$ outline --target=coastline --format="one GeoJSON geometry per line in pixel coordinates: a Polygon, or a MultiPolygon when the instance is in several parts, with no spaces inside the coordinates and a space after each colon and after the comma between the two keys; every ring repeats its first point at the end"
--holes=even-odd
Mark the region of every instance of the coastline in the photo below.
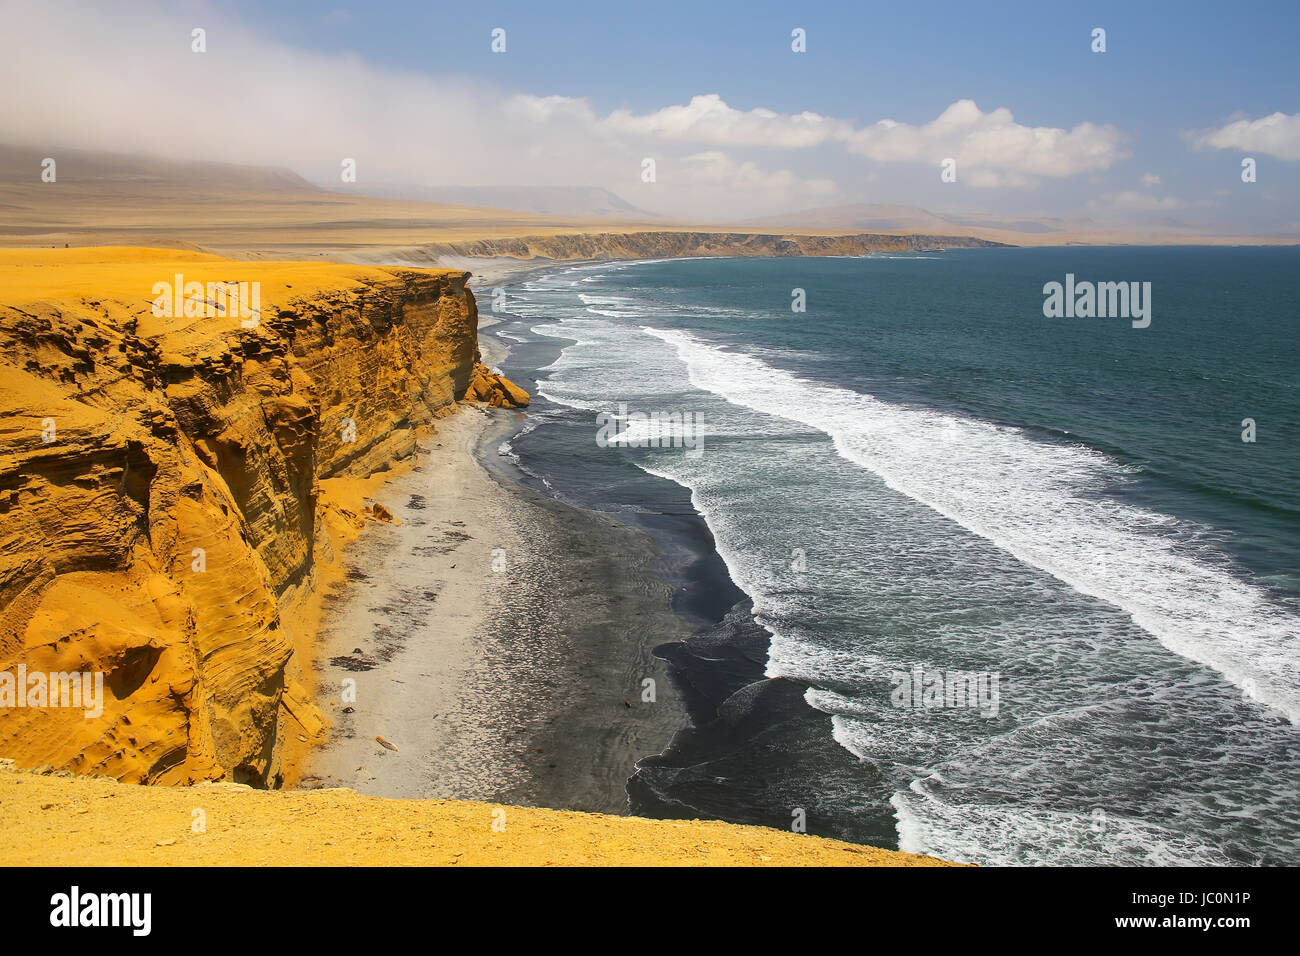
{"type": "MultiPolygon", "coordinates": [[[[749,684],[772,683],[775,691],[758,695],[763,713],[750,718],[732,749],[743,750],[750,735],[784,725],[798,730],[799,746],[823,760],[857,762],[830,741],[829,718],[807,707],[793,681],[766,682],[764,668],[770,635],[748,615],[749,597],[735,585],[715,548],[710,527],[681,488],[673,511],[606,514],[555,500],[497,450],[520,427],[523,415],[466,408],[438,424],[438,435],[425,444],[442,448],[375,492],[399,523],[368,526],[343,558],[342,587],[326,595],[324,630],[316,651],[317,703],[334,723],[326,746],[314,749],[303,764],[301,787],[348,786],[369,794],[397,797],[435,796],[677,818],[701,815],[788,829],[788,810],[768,807],[759,786],[743,807],[666,796],[666,783],[700,775],[710,763],[746,758],[716,751],[728,725],[716,721],[728,697],[749,684]],[[356,681],[358,696],[375,703],[347,705],[333,689],[347,676],[356,681]],[[745,634],[740,646],[719,647],[717,636],[738,626],[745,634]],[[415,575],[407,557],[421,554],[418,589],[399,583],[415,575]],[[642,701],[644,679],[655,680],[655,702],[642,701]],[[506,572],[492,572],[493,549],[500,549],[506,572]],[[439,628],[422,632],[419,621],[437,614],[439,628]],[[529,673],[539,668],[547,675],[538,689],[529,673]]],[[[575,264],[457,259],[480,293],[530,274],[575,264]]],[[[480,349],[487,365],[508,361],[509,349],[486,330],[505,321],[489,314],[480,320],[480,349]]],[[[510,369],[526,387],[533,387],[535,368],[510,369]]],[[[878,828],[886,842],[896,839],[888,825],[878,828]]]]}
{"type": "MultiPolygon", "coordinates": [[[[1016,755],[1040,776],[1036,793],[1002,796],[990,813],[1000,824],[985,831],[978,826],[983,805],[969,807],[924,762],[890,759],[891,730],[914,737],[922,747],[948,733],[963,746],[980,747],[988,736],[983,723],[969,729],[901,714],[872,712],[879,695],[874,654],[894,637],[880,626],[861,636],[851,615],[821,617],[807,602],[799,606],[800,618],[785,612],[780,580],[770,581],[761,568],[766,541],[784,531],[770,522],[731,533],[756,489],[742,477],[758,455],[725,454],[699,473],[686,466],[655,468],[653,458],[604,456],[591,449],[592,414],[639,395],[642,408],[694,408],[672,359],[637,341],[636,327],[690,324],[674,312],[675,295],[693,287],[665,264],[644,266],[663,279],[664,293],[650,275],[619,277],[601,266],[561,269],[519,291],[518,320],[507,319],[498,332],[515,345],[504,371],[538,396],[531,413],[545,426],[510,443],[529,484],[649,531],[660,548],[660,573],[674,585],[674,608],[684,610],[687,584],[704,580],[681,546],[687,527],[714,524],[724,552],[742,581],[756,580],[762,594],[771,596],[773,637],[753,617],[752,608],[742,599],[685,641],[668,641],[655,650],[668,660],[674,691],[681,695],[690,720],[665,749],[640,760],[629,787],[632,814],[661,818],[713,818],[785,829],[804,812],[809,832],[873,846],[906,848],[962,860],[994,862],[1118,859],[1144,860],[1145,847],[1109,832],[1104,843],[1087,823],[1091,797],[1068,768],[1068,752],[1044,752],[1063,765],[1057,774],[1033,752],[1016,755]],[[1063,826],[1044,837],[1034,817],[1059,779],[1062,797],[1084,827],[1063,826]],[[807,668],[787,650],[801,638],[824,653],[842,654],[856,666],[839,670],[838,659],[807,668]],[[814,684],[766,676],[768,653],[786,663],[771,673],[793,673],[814,684]],[[675,475],[699,490],[698,506],[685,488],[655,475],[675,475]],[[827,621],[821,635],[800,627],[803,621],[827,621]],[[855,694],[868,704],[857,711],[855,694]],[[851,700],[842,708],[836,693],[851,700]]],[[[731,396],[724,375],[736,373],[739,391],[752,382],[732,363],[707,364],[679,351],[678,358],[689,358],[690,384],[731,396]]],[[[1223,860],[1208,837],[1202,846],[1183,847],[1166,821],[1151,822],[1150,843],[1173,859],[1223,860]]],[[[859,603],[863,614],[889,613],[893,606],[881,563],[871,567],[875,600],[859,603]]],[[[1148,654],[1173,686],[1191,669],[1161,650],[1134,643],[1133,654],[1148,654]]],[[[1080,626],[1126,635],[1135,623],[1107,620],[1108,611],[1080,608],[1080,626]]],[[[1016,684],[1025,704],[1038,692],[1047,707],[1060,707],[1060,674],[1049,683],[1016,684]]],[[[1286,837],[1280,824],[1243,824],[1238,838],[1245,846],[1286,837]]],[[[1266,752],[1275,738],[1269,720],[1242,714],[1241,723],[1261,732],[1259,748],[1241,747],[1244,760],[1266,752]]],[[[730,409],[705,406],[724,434],[748,434],[763,424],[729,418],[730,409]]],[[[810,501],[853,501],[858,481],[825,484],[810,501]]],[[[1236,693],[1215,688],[1196,699],[1238,715],[1236,693]]],[[[743,352],[727,323],[731,314],[704,325],[713,338],[743,352]]],[[[894,527],[892,540],[906,542],[923,535],[924,515],[894,527]]],[[[1001,659],[1034,674],[1039,666],[1010,641],[1001,659]]],[[[752,262],[748,272],[721,263],[715,271],[723,278],[754,274],[765,266],[752,262]]],[[[952,776],[978,779],[984,768],[953,762],[952,776]]],[[[1150,771],[1135,752],[1125,772],[1142,781],[1150,771]]],[[[919,653],[905,636],[891,651],[904,661],[919,653]]],[[[927,595],[924,560],[908,591],[927,595]]],[[[864,537],[865,545],[846,553],[881,555],[877,540],[864,537]]],[[[807,513],[789,526],[795,532],[821,526],[807,513]]],[[[758,337],[763,347],[778,348],[792,337],[758,337]]],[[[973,254],[955,256],[953,266],[979,267],[973,254]]],[[[994,736],[997,745],[1016,751],[1015,735],[994,736]]],[[[1247,793],[1273,795],[1265,781],[1245,787],[1247,793]]],[[[1005,560],[994,554],[986,565],[1001,577],[1005,560]]],[[[986,620],[1000,621],[999,603],[990,600],[986,620]]],[[[794,347],[817,348],[806,340],[820,330],[812,327],[794,347]]],[[[1013,257],[1035,261],[1051,257],[1035,251],[1013,257]]],[[[937,596],[965,610],[945,587],[937,596]]],[[[778,480],[772,485],[791,495],[799,490],[778,480]]],[[[1212,821],[1204,821],[1201,833],[1219,833],[1212,821]]],[[[844,468],[831,457],[828,475],[844,468]]],[[[947,547],[947,530],[933,537],[947,547]]],[[[1013,261],[1006,266],[1012,277],[1020,274],[1013,261]]],[[[1181,721],[1175,707],[1164,720],[1181,721]]],[[[701,299],[716,307],[721,295],[701,299]]],[[[841,324],[851,333],[852,315],[841,324]]],[[[1118,717],[1104,726],[1124,726],[1118,717]]]]}
{"type": "MultiPolygon", "coordinates": [[[[316,589],[300,603],[305,692],[328,721],[285,736],[286,787],[344,787],[381,797],[437,797],[681,819],[701,817],[787,829],[790,812],[763,786],[736,789],[737,777],[770,775],[765,748],[797,750],[822,765],[857,763],[831,740],[829,718],[803,702],[804,685],[764,675],[770,634],[753,619],[750,598],[735,584],[714,544],[711,528],[681,487],[673,512],[606,513],[572,506],[543,493],[497,451],[500,443],[519,431],[524,415],[465,404],[420,438],[424,452],[364,479],[338,480],[321,495],[334,560],[320,567],[316,589]],[[356,518],[366,501],[380,502],[395,516],[394,523],[356,518]],[[341,680],[355,680],[359,702],[342,700],[341,680]],[[657,683],[653,705],[640,700],[645,678],[657,683]],[[730,781],[721,795],[704,781],[720,773],[730,781]],[[494,548],[502,552],[506,573],[492,571],[494,548]],[[539,691],[531,674],[540,665],[547,675],[539,691]],[[613,640],[606,629],[615,620],[624,625],[613,640]],[[422,622],[437,616],[437,631],[422,630],[422,622]],[[518,638],[537,640],[523,653],[518,638]]],[[[473,273],[467,284],[484,304],[495,286],[583,263],[492,258],[443,263],[473,273]]],[[[510,349],[487,330],[508,320],[481,313],[479,348],[489,367],[507,361],[510,349]]],[[[891,816],[872,822],[871,845],[896,845],[891,816]]],[[[797,786],[798,771],[784,774],[781,791],[803,790],[797,805],[815,804],[815,795],[797,786]]],[[[814,816],[810,832],[866,843],[860,834],[824,827],[814,816]]],[[[533,368],[520,381],[535,388],[533,368]]]]}
{"type": "MultiPolygon", "coordinates": [[[[824,856],[813,841],[788,832],[738,834],[718,824],[695,825],[639,819],[613,827],[575,813],[533,815],[520,805],[629,814],[626,786],[641,757],[660,752],[687,721],[654,648],[689,636],[694,625],[674,610],[674,589],[660,574],[672,562],[646,530],[553,500],[511,479],[497,448],[523,417],[516,411],[457,402],[402,430],[408,440],[354,475],[340,469],[316,482],[300,525],[317,524],[317,562],[285,591],[276,622],[292,645],[274,744],[280,763],[271,789],[241,773],[231,782],[175,787],[125,786],[64,767],[0,775],[17,823],[39,835],[31,846],[13,841],[5,861],[55,860],[60,852],[84,852],[83,837],[102,845],[104,862],[165,863],[175,843],[195,844],[185,863],[375,863],[375,840],[396,841],[390,819],[410,816],[410,830],[446,829],[446,848],[410,836],[382,862],[649,863],[730,862],[895,863],[895,855],[869,848],[834,848],[850,857],[824,856]],[[327,776],[370,794],[453,796],[507,804],[512,822],[524,813],[526,839],[513,849],[481,836],[475,813],[488,814],[493,806],[425,800],[388,803],[348,790],[319,793],[327,776]],[[224,808],[217,840],[174,835],[169,810],[184,804],[186,828],[195,801],[224,808]],[[394,555],[415,561],[413,586],[371,601],[394,555]],[[244,852],[249,828],[294,849],[292,858],[255,859],[244,852]],[[364,708],[336,700],[342,678],[356,681],[364,708]],[[434,623],[436,642],[407,640],[427,623],[434,623]],[[311,702],[335,703],[328,727],[311,702]],[[80,797],[103,786],[102,798],[86,809],[80,797]],[[312,751],[312,742],[328,732],[335,745],[312,751]],[[20,810],[38,792],[41,814],[20,810]],[[660,693],[643,697],[645,680],[655,680],[660,693]],[[434,850],[466,847],[443,861],[434,850]],[[713,858],[711,845],[731,847],[713,858]],[[497,548],[506,563],[492,568],[497,548]],[[332,759],[323,775],[315,764],[332,759]]],[[[479,341],[485,362],[503,360],[504,348],[486,333],[479,341]]],[[[480,272],[480,281],[503,281],[502,275],[480,272]]]]}
{"type": "MultiPolygon", "coordinates": [[[[809,833],[875,846],[898,846],[895,816],[876,770],[847,751],[834,738],[831,717],[805,702],[808,685],[788,678],[769,678],[765,672],[772,634],[753,617],[752,598],[736,584],[715,542],[708,518],[697,509],[689,490],[664,478],[646,479],[661,483],[653,506],[642,500],[614,512],[590,511],[649,536],[657,556],[652,570],[671,590],[671,607],[680,625],[678,634],[654,645],[653,654],[665,667],[682,719],[662,745],[643,752],[627,784],[632,814],[667,819],[713,819],[789,830],[794,811],[803,810],[809,833]],[[865,806],[851,821],[820,809],[825,795],[813,782],[863,794],[865,806]]],[[[546,406],[537,382],[564,347],[563,340],[551,338],[544,344],[531,343],[514,347],[506,372],[538,398],[534,405],[546,406]]],[[[544,471],[537,475],[490,455],[484,463],[548,501],[544,471]]],[[[486,284],[506,283],[537,268],[511,269],[511,264],[458,262],[486,284]]],[[[549,268],[565,269],[582,263],[551,263],[549,268]]]]}
{"type": "MultiPolygon", "coordinates": [[[[300,527],[316,525],[312,571],[284,589],[276,623],[286,640],[281,716],[267,740],[277,762],[270,788],[352,787],[373,796],[453,798],[632,815],[627,786],[643,762],[665,753],[692,722],[663,652],[718,621],[742,594],[730,580],[706,523],[680,488],[679,505],[639,514],[583,509],[541,492],[513,467],[500,446],[525,420],[519,411],[464,402],[434,407],[423,421],[396,420],[404,441],[377,447],[364,469],[326,471],[305,499],[300,527]]],[[[491,328],[508,317],[484,315],[478,337],[462,295],[456,313],[465,357],[515,365],[491,328]]],[[[573,267],[574,263],[512,261],[475,263],[474,286],[485,291],[525,273],[573,267]]],[[[111,250],[96,255],[152,260],[163,252],[111,250]]],[[[265,785],[242,771],[233,777],[239,784],[265,785]]],[[[788,831],[788,820],[759,821],[788,831]]],[[[711,807],[696,815],[729,817],[711,807]]],[[[466,273],[446,273],[465,287],[466,273]]],[[[290,447],[284,437],[266,447],[290,447]]]]}
{"type": "MultiPolygon", "coordinates": [[[[368,794],[393,797],[445,797],[627,814],[626,784],[640,758],[662,750],[685,720],[654,647],[689,635],[692,626],[672,610],[672,589],[652,570],[661,557],[649,534],[608,517],[559,502],[520,484],[500,463],[499,444],[523,422],[519,413],[464,406],[423,443],[429,451],[373,494],[396,518],[392,524],[370,523],[342,557],[341,581],[324,596],[322,631],[314,654],[318,704],[332,722],[328,742],[307,755],[301,766],[300,787],[347,786],[368,794]],[[343,680],[355,681],[356,700],[343,700],[343,680]],[[645,700],[647,678],[660,690],[645,700]]],[[[476,263],[479,287],[540,268],[509,263],[476,263]]],[[[479,350],[488,365],[505,360],[505,344],[481,334],[479,350]]]]}

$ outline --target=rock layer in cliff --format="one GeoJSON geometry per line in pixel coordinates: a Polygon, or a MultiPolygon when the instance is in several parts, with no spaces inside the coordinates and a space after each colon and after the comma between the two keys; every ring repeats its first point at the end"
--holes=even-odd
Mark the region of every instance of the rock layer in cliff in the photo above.
{"type": "Polygon", "coordinates": [[[319,263],[236,262],[197,253],[123,248],[0,251],[0,674],[103,674],[101,713],[36,701],[36,706],[0,706],[0,756],[136,782],[179,783],[222,777],[261,786],[277,784],[283,735],[320,731],[319,715],[295,679],[293,625],[285,612],[312,586],[319,545],[318,481],[339,476],[367,476],[414,452],[417,433],[487,379],[476,373],[477,312],[463,272],[342,266],[319,263]],[[214,309],[216,296],[232,288],[245,306],[257,291],[257,309],[214,309]],[[156,308],[164,285],[184,293],[163,308],[156,308]]]}

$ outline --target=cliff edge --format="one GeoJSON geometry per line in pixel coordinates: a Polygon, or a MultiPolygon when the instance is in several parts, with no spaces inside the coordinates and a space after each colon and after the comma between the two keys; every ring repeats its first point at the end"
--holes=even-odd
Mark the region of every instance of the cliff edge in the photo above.
{"type": "Polygon", "coordinates": [[[322,528],[321,480],[368,477],[415,452],[417,436],[466,398],[509,407],[527,403],[528,394],[478,365],[476,306],[464,272],[289,262],[236,262],[196,252],[111,248],[0,251],[0,583],[0,753],[25,767],[41,765],[146,784],[228,779],[262,788],[280,784],[284,737],[319,734],[323,722],[303,684],[302,650],[314,636],[289,613],[315,587],[318,558],[331,546],[322,528]],[[103,675],[99,701],[69,700],[80,674],[90,696],[93,674],[103,675]]]}
{"type": "Polygon", "coordinates": [[[74,866],[485,866],[863,866],[924,867],[957,865],[929,857],[851,844],[815,836],[712,821],[661,820],[434,799],[400,800],[364,796],[347,789],[260,792],[226,782],[186,788],[132,788],[110,781],[16,772],[0,761],[0,849],[3,865],[74,866]]]}

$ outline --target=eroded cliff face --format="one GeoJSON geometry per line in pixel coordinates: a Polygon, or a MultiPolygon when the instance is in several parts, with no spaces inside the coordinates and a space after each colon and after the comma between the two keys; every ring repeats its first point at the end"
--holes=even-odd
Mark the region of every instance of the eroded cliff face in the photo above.
{"type": "Polygon", "coordinates": [[[464,273],[292,263],[237,263],[202,254],[124,249],[0,252],[0,662],[0,674],[103,673],[102,714],[88,716],[85,707],[6,705],[0,685],[0,757],[136,782],[177,783],[226,778],[256,785],[277,785],[283,735],[320,725],[308,695],[292,678],[293,637],[282,613],[312,585],[321,542],[318,481],[339,476],[367,476],[414,452],[418,431],[452,410],[473,384],[478,395],[477,312],[464,273]],[[255,328],[228,316],[157,317],[151,307],[151,288],[179,273],[188,282],[258,282],[261,300],[255,328]]]}

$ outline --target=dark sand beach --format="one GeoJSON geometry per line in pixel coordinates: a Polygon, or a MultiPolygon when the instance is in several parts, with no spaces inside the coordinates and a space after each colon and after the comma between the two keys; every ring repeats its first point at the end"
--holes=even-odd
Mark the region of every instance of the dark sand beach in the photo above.
{"type": "MultiPolygon", "coordinates": [[[[432,454],[376,494],[398,521],[369,526],[347,555],[346,581],[330,596],[318,660],[319,703],[333,723],[331,739],[305,766],[304,786],[349,786],[374,796],[455,798],[620,813],[627,812],[626,783],[640,757],[661,751],[686,720],[654,647],[689,636],[692,624],[671,610],[672,587],[651,568],[661,556],[649,534],[609,517],[564,505],[514,481],[498,446],[521,422],[520,412],[468,408],[439,424],[432,454]],[[343,701],[346,679],[355,681],[355,701],[343,701]]],[[[500,362],[505,349],[486,334],[480,338],[486,362],[500,362]]]]}
{"type": "MultiPolygon", "coordinates": [[[[377,497],[401,523],[371,526],[348,552],[348,581],[331,596],[318,668],[320,703],[333,722],[331,741],[307,763],[304,786],[349,786],[367,794],[395,797],[442,797],[669,818],[715,818],[787,829],[799,809],[810,832],[890,846],[896,839],[889,811],[863,815],[849,823],[821,811],[814,780],[839,779],[845,789],[861,787],[872,772],[833,742],[828,717],[807,705],[801,682],[764,677],[770,634],[753,619],[749,598],[733,582],[686,490],[666,485],[666,507],[612,513],[575,507],[557,499],[500,448],[523,424],[527,413],[468,409],[438,425],[437,453],[384,487],[377,497]],[[357,702],[341,704],[337,687],[347,677],[357,681],[357,702]]],[[[507,362],[507,348],[491,329],[512,316],[491,314],[491,288],[555,265],[465,259],[454,264],[474,271],[480,307],[480,346],[489,365],[507,362]]],[[[530,346],[508,368],[515,380],[530,388],[552,353],[530,346]]]]}
{"type": "Polygon", "coordinates": [[[479,456],[492,455],[511,425],[511,413],[468,410],[438,426],[443,457],[389,483],[378,496],[402,524],[370,526],[348,555],[347,582],[331,597],[319,665],[320,704],[334,723],[331,741],[307,766],[306,786],[346,785],[373,795],[448,797],[609,812],[627,812],[625,785],[639,758],[662,749],[684,718],[653,647],[689,635],[689,624],[670,610],[670,588],[649,569],[657,554],[648,535],[613,520],[551,501],[478,464],[479,456]],[[338,690],[346,677],[356,681],[356,701],[345,705],[338,690]],[[643,701],[643,681],[651,679],[658,687],[654,702],[643,701]]]}

